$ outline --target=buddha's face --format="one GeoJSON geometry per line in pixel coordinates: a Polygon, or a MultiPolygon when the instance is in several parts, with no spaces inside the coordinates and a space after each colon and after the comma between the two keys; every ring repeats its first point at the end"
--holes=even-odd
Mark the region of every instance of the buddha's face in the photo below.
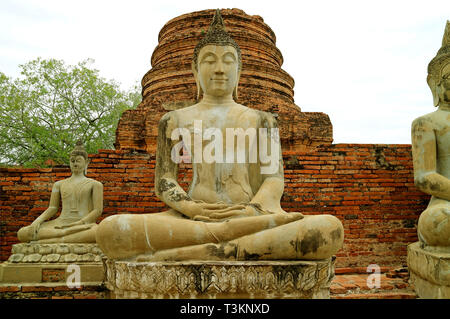
{"type": "Polygon", "coordinates": [[[198,58],[198,70],[197,79],[204,93],[208,95],[220,97],[232,94],[237,84],[239,75],[238,56],[235,48],[232,46],[206,45],[200,50],[198,58]]]}
{"type": "Polygon", "coordinates": [[[446,104],[450,104],[450,61],[442,68],[441,73],[441,80],[438,86],[438,91],[440,102],[442,102],[446,104]]]}
{"type": "Polygon", "coordinates": [[[73,174],[84,174],[87,165],[87,161],[83,156],[79,155],[74,155],[70,157],[70,168],[73,174]]]}

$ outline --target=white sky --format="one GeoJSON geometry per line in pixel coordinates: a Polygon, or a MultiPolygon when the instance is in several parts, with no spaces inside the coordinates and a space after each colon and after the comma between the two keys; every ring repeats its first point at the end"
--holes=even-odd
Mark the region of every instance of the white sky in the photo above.
{"type": "Polygon", "coordinates": [[[306,112],[323,112],[328,114],[333,125],[334,143],[359,143],[410,144],[410,123],[416,117],[434,111],[431,93],[426,83],[427,65],[440,47],[446,21],[450,19],[450,0],[408,1],[391,0],[365,1],[267,1],[263,0],[193,1],[169,0],[148,1],[130,0],[114,1],[0,0],[0,71],[17,78],[20,65],[38,57],[63,59],[66,63],[74,64],[87,58],[95,59],[94,67],[100,70],[102,77],[119,81],[124,89],[128,89],[150,69],[150,57],[157,44],[158,33],[167,21],[182,14],[205,9],[226,8],[239,8],[251,15],[260,15],[276,34],[278,47],[284,56],[283,69],[295,79],[295,103],[306,112]]]}

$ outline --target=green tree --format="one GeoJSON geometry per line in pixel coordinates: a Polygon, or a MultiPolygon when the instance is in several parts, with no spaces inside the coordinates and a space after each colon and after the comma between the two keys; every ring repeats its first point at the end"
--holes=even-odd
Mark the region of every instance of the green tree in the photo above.
{"type": "Polygon", "coordinates": [[[98,149],[113,149],[117,124],[122,112],[127,109],[135,108],[140,101],[140,87],[136,85],[128,91],[122,91],[117,83],[112,80],[107,80],[99,76],[99,71],[91,68],[92,60],[88,59],[77,64],[68,66],[61,60],[39,58],[20,66],[22,76],[13,80],[0,71],[0,161],[3,165],[40,166],[45,166],[46,161],[50,159],[58,164],[67,164],[69,154],[78,139],[84,141],[87,153],[96,153],[98,149]]]}

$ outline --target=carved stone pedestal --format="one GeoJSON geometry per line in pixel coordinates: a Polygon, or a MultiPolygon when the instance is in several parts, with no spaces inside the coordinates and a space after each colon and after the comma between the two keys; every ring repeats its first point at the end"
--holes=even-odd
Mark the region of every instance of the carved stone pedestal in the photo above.
{"type": "Polygon", "coordinates": [[[407,260],[410,273],[410,281],[414,286],[416,292],[420,298],[435,299],[450,299],[450,253],[428,251],[421,248],[420,243],[416,242],[408,246],[408,253],[407,260]]]}
{"type": "Polygon", "coordinates": [[[96,244],[46,244],[23,243],[13,245],[12,249],[12,253],[7,262],[0,264],[0,284],[55,284],[60,285],[66,283],[68,276],[75,273],[76,269],[80,269],[80,285],[98,285],[102,284],[104,277],[104,269],[102,261],[103,254],[96,244]]]}
{"type": "Polygon", "coordinates": [[[204,262],[200,261],[180,262],[133,262],[106,260],[106,286],[111,292],[111,298],[153,298],[157,299],[188,298],[253,298],[257,299],[274,298],[302,298],[306,299],[329,298],[329,287],[334,275],[334,257],[326,260],[316,261],[224,261],[204,262]]]}

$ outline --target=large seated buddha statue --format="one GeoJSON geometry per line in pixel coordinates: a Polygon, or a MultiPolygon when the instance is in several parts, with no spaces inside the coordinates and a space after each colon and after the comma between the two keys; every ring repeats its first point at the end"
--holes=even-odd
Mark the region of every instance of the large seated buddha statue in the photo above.
{"type": "Polygon", "coordinates": [[[422,116],[414,120],[412,124],[412,152],[414,164],[414,175],[415,185],[422,191],[432,196],[427,208],[420,216],[418,224],[418,237],[424,249],[450,252],[450,21],[447,22],[441,49],[429,64],[427,81],[433,96],[434,105],[438,107],[436,111],[422,116]]]}
{"type": "Polygon", "coordinates": [[[158,197],[171,208],[167,211],[149,214],[119,214],[105,218],[98,226],[96,233],[97,244],[110,259],[135,261],[238,260],[316,260],[329,258],[342,247],[344,233],[341,221],[332,215],[319,215],[305,216],[296,212],[286,213],[279,204],[284,188],[283,164],[276,120],[271,114],[246,107],[235,102],[239,78],[242,65],[240,48],[226,31],[218,9],[208,31],[195,48],[192,66],[198,89],[198,104],[166,113],[159,122],[156,169],[155,174],[155,191],[158,197]],[[192,162],[193,176],[188,193],[177,183],[178,165],[182,160],[192,162]]]}
{"type": "Polygon", "coordinates": [[[53,185],[49,205],[47,209],[28,226],[19,229],[18,234],[18,238],[21,242],[45,244],[50,243],[95,243],[95,232],[97,227],[96,220],[102,214],[103,208],[103,184],[85,176],[88,163],[88,155],[83,146],[81,141],[79,141],[70,155],[70,161],[71,177],[57,182],[53,185]],[[62,208],[59,216],[53,219],[58,212],[62,203],[62,208]]]}

